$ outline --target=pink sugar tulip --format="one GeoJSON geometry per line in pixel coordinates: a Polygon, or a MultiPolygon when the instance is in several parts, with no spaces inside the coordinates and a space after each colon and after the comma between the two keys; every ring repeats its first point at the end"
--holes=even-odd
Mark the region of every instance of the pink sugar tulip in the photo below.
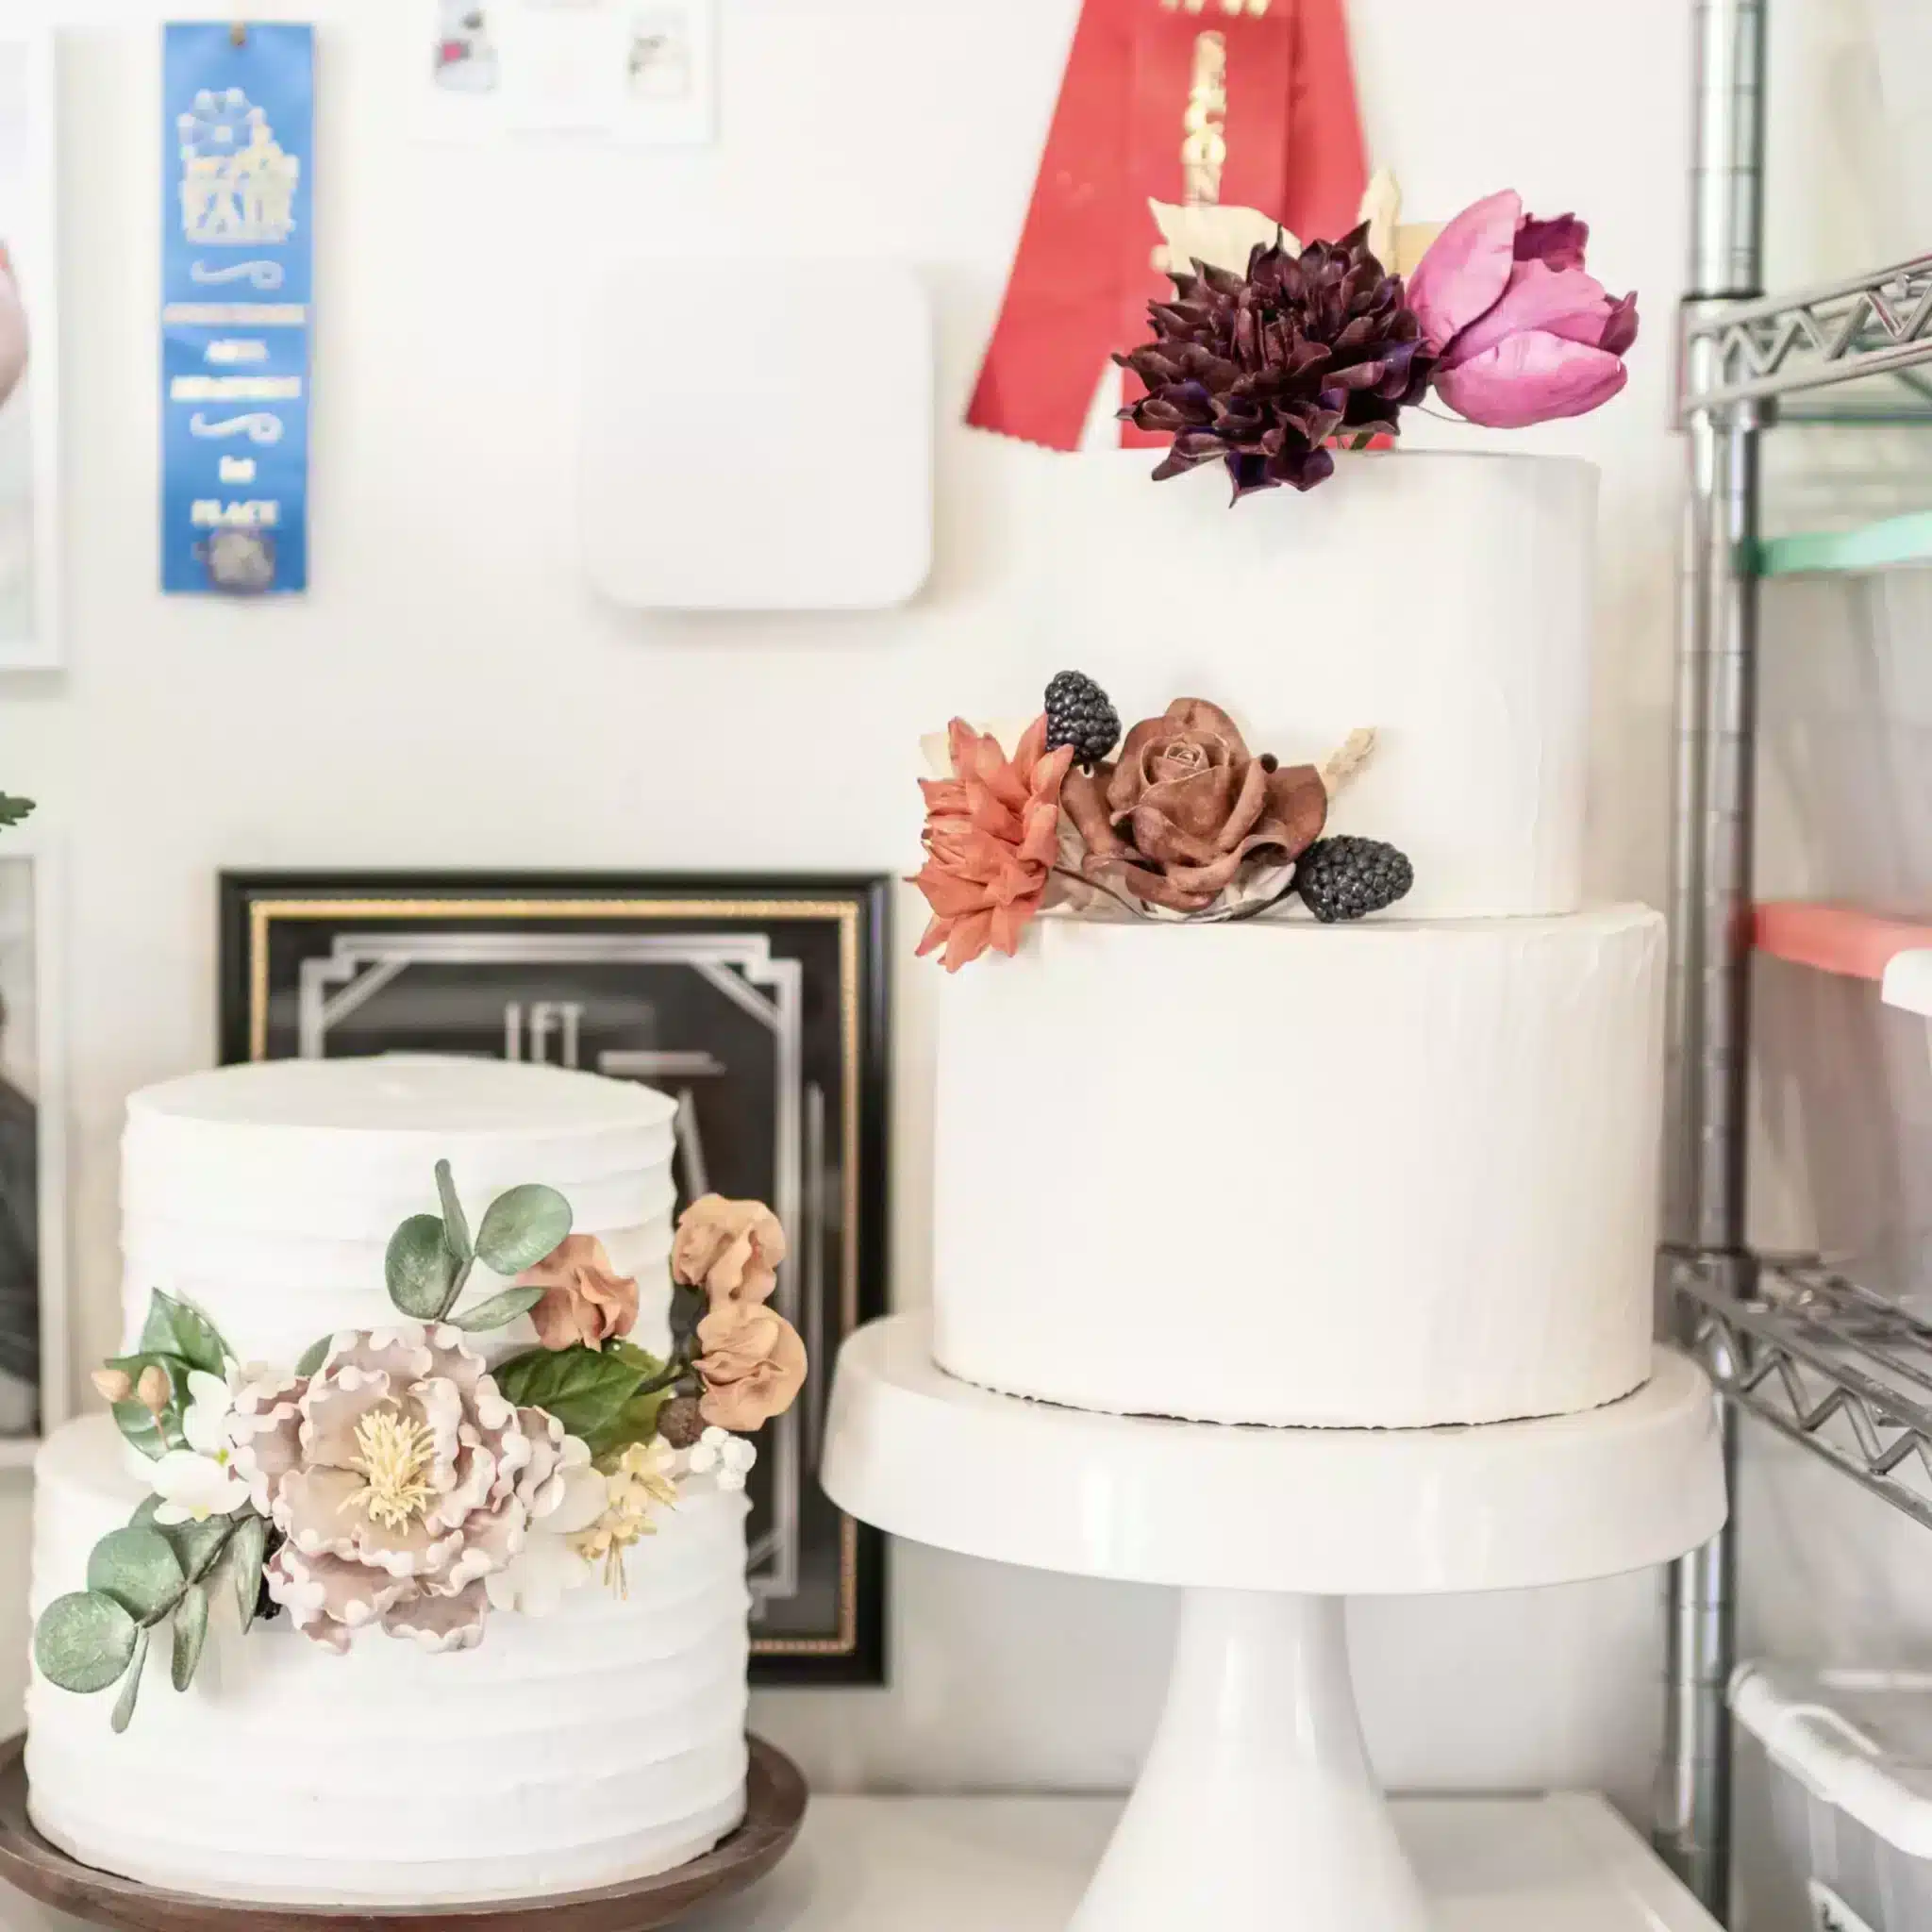
{"type": "Polygon", "coordinates": [[[6,403],[26,369],[29,352],[28,325],[25,307],[12,274],[10,261],[4,245],[0,245],[0,406],[6,403]]]}
{"type": "Polygon", "coordinates": [[[1468,420],[1487,426],[1509,428],[1591,411],[1621,391],[1628,376],[1622,358],[1639,331],[1635,295],[1613,299],[1584,268],[1589,226],[1570,214],[1544,221],[1524,214],[1520,195],[1506,190],[1472,206],[1448,224],[1418,265],[1407,285],[1407,300],[1422,324],[1424,341],[1439,356],[1433,386],[1450,407],[1468,420]]]}

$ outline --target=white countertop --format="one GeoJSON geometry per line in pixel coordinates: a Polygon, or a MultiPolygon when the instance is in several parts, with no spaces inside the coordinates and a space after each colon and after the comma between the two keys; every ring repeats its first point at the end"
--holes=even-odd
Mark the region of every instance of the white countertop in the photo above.
{"type": "MultiPolygon", "coordinates": [[[[691,1932],[1062,1932],[1116,1816],[1117,1801],[1087,1798],[825,1797],[813,1799],[801,1841],[791,1857],[755,1891],[684,1922],[691,1932]]],[[[1542,1798],[1407,1800],[1396,1804],[1397,1824],[1440,1913],[1441,1932],[1720,1932],[1606,1802],[1591,1794],[1556,1794],[1542,1798]]],[[[0,1888],[0,1927],[6,1932],[69,1932],[75,1923],[0,1888]]]]}

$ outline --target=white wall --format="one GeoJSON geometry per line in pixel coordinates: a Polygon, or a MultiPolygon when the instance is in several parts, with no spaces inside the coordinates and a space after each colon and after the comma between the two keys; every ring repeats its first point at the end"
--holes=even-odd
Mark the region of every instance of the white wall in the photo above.
{"type": "MultiPolygon", "coordinates": [[[[915,853],[914,739],[956,710],[1004,710],[1066,659],[1104,665],[1105,640],[1044,632],[1026,590],[1050,560],[1058,459],[954,426],[999,296],[1074,10],[1058,0],[724,0],[724,130],[714,150],[657,156],[598,149],[425,150],[408,140],[411,41],[396,0],[338,0],[305,10],[324,19],[314,593],[270,608],[161,598],[155,592],[157,71],[153,8],[98,0],[69,39],[65,85],[66,503],[72,669],[0,691],[0,775],[46,801],[70,841],[77,1337],[84,1359],[114,1341],[116,1132],[127,1091],[213,1056],[214,874],[222,865],[908,869],[915,853]],[[896,253],[920,266],[938,302],[943,373],[938,569],[927,595],[894,616],[671,622],[598,608],[573,566],[574,349],[599,255],[622,249],[896,253]]],[[[1628,394],[1600,417],[1518,442],[1591,454],[1606,469],[1593,883],[1601,892],[1660,896],[1675,450],[1664,428],[1670,313],[1681,274],[1686,0],[1627,0],[1615,15],[1536,0],[1354,0],[1368,125],[1422,217],[1514,182],[1539,209],[1587,211],[1606,279],[1644,291],[1647,321],[1628,394]]],[[[762,1696],[757,1720],[827,1785],[1115,1785],[1126,1778],[1152,1718],[1169,1608],[1156,1594],[1024,1574],[905,1548],[896,1552],[891,1690],[762,1696]]],[[[1658,1721],[1655,1578],[1525,1597],[1364,1608],[1357,1622],[1368,1721],[1384,1771],[1406,1786],[1591,1784],[1645,1807],[1658,1721]]],[[[932,968],[912,963],[907,907],[897,991],[894,1274],[902,1305],[926,1291],[932,968]]],[[[17,1688],[26,1490],[0,1488],[0,1731],[17,1688]]],[[[858,355],[826,379],[843,408],[864,395],[858,355]]],[[[1247,638],[1230,626],[1219,673],[1237,695],[1247,638]]]]}

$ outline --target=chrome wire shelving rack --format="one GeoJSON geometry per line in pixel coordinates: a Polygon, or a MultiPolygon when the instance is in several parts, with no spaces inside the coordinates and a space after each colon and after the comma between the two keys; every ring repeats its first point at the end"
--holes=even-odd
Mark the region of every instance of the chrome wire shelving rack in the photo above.
{"type": "MultiPolygon", "coordinates": [[[[1736,1470],[1735,1413],[1754,1416],[1932,1528],[1932,1321],[1883,1299],[1821,1263],[1754,1256],[1746,1235],[1749,974],[1755,950],[1884,983],[1886,998],[1932,1016],[1932,919],[1898,921],[1825,906],[1757,907],[1753,894],[1759,594],[1767,577],[1932,562],[1932,511],[1855,530],[1759,541],[1760,439],[1779,422],[1932,424],[1932,255],[1782,297],[1767,297],[1761,280],[1767,0],[1694,0],[1695,79],[1689,291],[1681,311],[1676,411],[1690,457],[1676,657],[1665,1237],[1658,1268],[1684,1341],[1705,1361],[1725,1400],[1726,1456],[1736,1470]]],[[[1735,1657],[1736,1546],[1732,1530],[1671,1570],[1665,1774],[1657,1846],[1721,1922],[1729,1905],[1730,1728],[1724,1692],[1735,1657]]]]}
{"type": "Polygon", "coordinates": [[[1677,1286],[1693,1309],[1691,1329],[1698,1355],[1726,1397],[1932,1529],[1932,1320],[1880,1297],[1816,1260],[1762,1258],[1751,1291],[1738,1296],[1724,1275],[1690,1257],[1680,1268],[1677,1286]]]}

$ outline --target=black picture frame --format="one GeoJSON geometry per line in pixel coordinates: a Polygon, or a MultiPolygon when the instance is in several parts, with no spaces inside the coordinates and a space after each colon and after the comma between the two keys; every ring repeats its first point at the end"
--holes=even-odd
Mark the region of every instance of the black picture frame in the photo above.
{"type": "Polygon", "coordinates": [[[679,1201],[698,1184],[767,1198],[795,1216],[793,1280],[779,1287],[811,1350],[813,1374],[792,1414],[769,1426],[754,1484],[752,1681],[758,1686],[884,1683],[887,1560],[883,1536],[838,1511],[815,1481],[825,1399],[839,1342],[887,1307],[889,879],[858,875],[232,871],[220,876],[220,1052],[224,1063],[337,1052],[453,1051],[546,1059],[680,1087],[679,1201]]]}

